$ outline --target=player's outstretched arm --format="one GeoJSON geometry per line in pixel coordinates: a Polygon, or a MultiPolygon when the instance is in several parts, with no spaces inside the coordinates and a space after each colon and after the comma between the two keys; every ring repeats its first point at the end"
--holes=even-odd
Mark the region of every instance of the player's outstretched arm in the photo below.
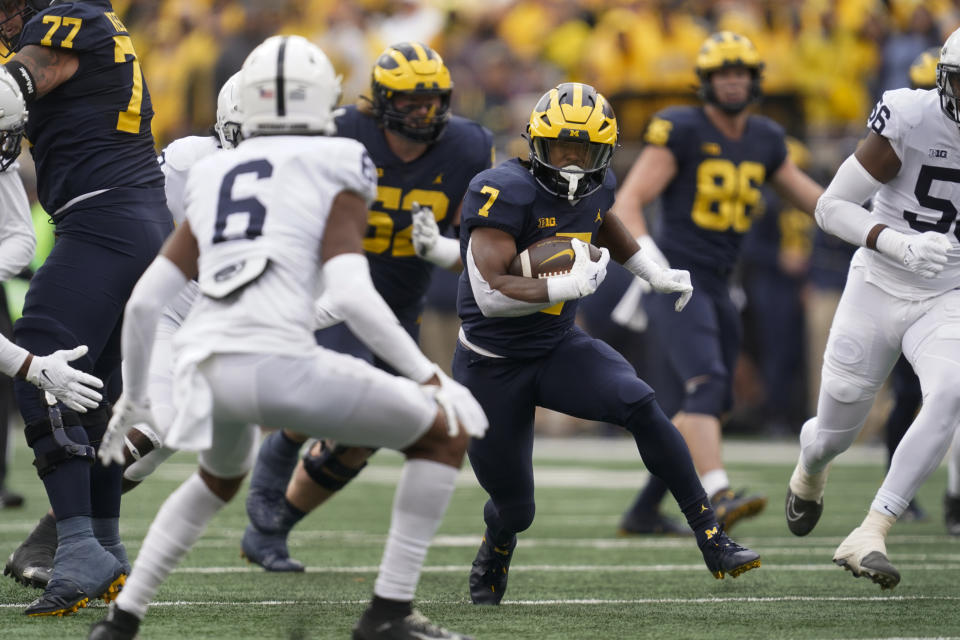
{"type": "Polygon", "coordinates": [[[821,186],[798,167],[788,156],[773,175],[771,180],[778,193],[799,210],[813,216],[817,202],[825,190],[821,186]]]}
{"type": "Polygon", "coordinates": [[[645,147],[632,166],[617,192],[613,209],[634,238],[649,235],[642,209],[655,200],[669,184],[677,174],[677,163],[673,152],[667,147],[651,144],[645,147]]]}
{"type": "Polygon", "coordinates": [[[87,347],[82,345],[69,350],[60,350],[46,356],[36,356],[11,342],[0,335],[0,371],[10,376],[25,379],[39,388],[50,393],[59,401],[74,410],[82,413],[89,409],[96,408],[103,397],[97,390],[103,387],[102,381],[98,378],[72,367],[68,363],[84,356],[87,352],[87,347]]]}
{"type": "Polygon", "coordinates": [[[98,454],[105,465],[111,462],[123,463],[124,438],[134,425],[145,422],[155,430],[155,425],[149,406],[147,391],[151,356],[157,324],[164,308],[173,300],[190,279],[197,275],[198,246],[188,221],[184,221],[167,240],[159,254],[139,279],[126,305],[121,340],[124,393],[116,404],[98,454]]]}
{"type": "Polygon", "coordinates": [[[943,269],[951,243],[946,237],[939,233],[904,234],[875,221],[874,216],[861,205],[881,186],[900,172],[900,161],[888,140],[872,131],[855,153],[846,159],[817,203],[815,214],[817,222],[825,231],[853,244],[873,249],[902,263],[909,269],[925,278],[933,278],[943,269]]]}

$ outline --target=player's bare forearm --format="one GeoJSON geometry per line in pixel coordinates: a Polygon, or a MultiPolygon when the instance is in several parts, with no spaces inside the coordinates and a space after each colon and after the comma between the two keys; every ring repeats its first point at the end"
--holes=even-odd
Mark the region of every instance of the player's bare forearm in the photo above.
{"type": "Polygon", "coordinates": [[[471,232],[470,248],[477,270],[490,287],[510,298],[524,302],[539,303],[547,302],[549,298],[545,280],[509,275],[508,270],[510,264],[517,253],[515,238],[503,231],[492,228],[478,227],[471,232]]]}
{"type": "Polygon", "coordinates": [[[791,161],[787,159],[774,175],[774,184],[779,193],[798,209],[806,213],[812,217],[818,200],[824,189],[791,161]]]}
{"type": "Polygon", "coordinates": [[[605,216],[602,224],[597,233],[597,246],[606,247],[610,252],[611,259],[622,264],[634,254],[639,249],[639,245],[623,223],[613,211],[609,211],[605,216]]]}
{"type": "Polygon", "coordinates": [[[35,83],[37,97],[42,97],[72,77],[77,71],[79,62],[76,54],[54,48],[35,45],[26,45],[10,60],[20,62],[30,73],[35,83]]]}

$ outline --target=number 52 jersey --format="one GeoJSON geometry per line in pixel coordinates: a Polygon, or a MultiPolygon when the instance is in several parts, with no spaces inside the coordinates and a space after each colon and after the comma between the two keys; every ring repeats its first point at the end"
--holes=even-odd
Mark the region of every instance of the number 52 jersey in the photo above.
{"type": "Polygon", "coordinates": [[[944,270],[934,278],[926,279],[912,272],[896,260],[872,250],[862,248],[857,251],[851,264],[868,266],[867,280],[891,294],[904,299],[924,299],[960,286],[960,225],[957,217],[960,200],[960,130],[941,110],[937,90],[898,89],[885,92],[868,119],[868,126],[873,132],[886,138],[901,161],[900,171],[893,179],[881,186],[874,199],[873,212],[877,222],[909,235],[931,231],[944,234],[953,244],[944,270]]]}

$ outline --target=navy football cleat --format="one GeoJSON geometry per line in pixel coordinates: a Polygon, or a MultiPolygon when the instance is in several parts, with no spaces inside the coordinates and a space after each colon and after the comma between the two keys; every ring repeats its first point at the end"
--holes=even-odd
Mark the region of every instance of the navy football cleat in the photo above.
{"type": "Polygon", "coordinates": [[[48,512],[40,520],[24,541],[11,553],[5,565],[3,573],[26,587],[45,588],[51,577],[53,570],[53,562],[57,546],[57,534],[55,517],[48,512]]]}
{"type": "Polygon", "coordinates": [[[124,611],[114,605],[109,608],[107,616],[102,620],[92,625],[87,640],[133,640],[136,636],[139,628],[140,620],[133,614],[124,611]]]}
{"type": "Polygon", "coordinates": [[[767,503],[767,497],[759,494],[745,495],[745,490],[734,492],[728,488],[717,492],[709,498],[718,523],[725,530],[729,531],[739,520],[757,515],[764,509],[767,503]]]}
{"type": "Polygon", "coordinates": [[[271,572],[305,572],[305,566],[299,561],[290,557],[287,545],[287,535],[283,533],[266,533],[260,530],[252,524],[247,524],[241,543],[241,556],[250,562],[258,565],[271,572]]]}
{"type": "Polygon", "coordinates": [[[785,504],[785,514],[788,528],[795,536],[804,536],[808,534],[814,529],[820,518],[823,510],[823,501],[822,496],[818,501],[805,500],[796,495],[788,486],[785,504]]]}
{"type": "Polygon", "coordinates": [[[503,598],[507,584],[509,566],[518,540],[514,535],[511,543],[505,547],[498,547],[489,542],[489,531],[486,531],[470,572],[469,579],[469,587],[471,599],[474,604],[489,605],[498,605],[503,598]]]}
{"type": "Polygon", "coordinates": [[[92,600],[99,598],[109,602],[116,598],[126,579],[126,573],[119,561],[102,547],[96,539],[91,536],[59,544],[55,558],[53,574],[42,595],[31,603],[24,612],[27,616],[61,616],[71,614],[84,607],[92,600]]]}
{"type": "Polygon", "coordinates": [[[701,552],[708,569],[717,579],[723,579],[727,573],[734,578],[751,569],[760,567],[761,563],[759,554],[732,541],[721,527],[715,527],[707,532],[707,539],[700,547],[701,552]]]}
{"type": "Polygon", "coordinates": [[[473,636],[468,636],[447,630],[434,624],[417,610],[404,617],[386,621],[378,621],[371,617],[369,608],[354,627],[352,635],[352,640],[473,640],[473,636]]]}
{"type": "Polygon", "coordinates": [[[689,527],[656,511],[650,512],[643,512],[629,511],[623,515],[617,532],[618,536],[660,535],[669,536],[692,536],[693,532],[689,527]]]}

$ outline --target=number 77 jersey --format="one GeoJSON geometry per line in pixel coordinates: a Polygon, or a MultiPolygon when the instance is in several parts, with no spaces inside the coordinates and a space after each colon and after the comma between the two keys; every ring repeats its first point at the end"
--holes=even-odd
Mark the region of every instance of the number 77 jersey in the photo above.
{"type": "Polygon", "coordinates": [[[938,90],[897,89],[885,92],[868,119],[869,129],[888,140],[901,162],[900,171],[892,180],[881,186],[874,199],[873,210],[876,221],[906,234],[915,234],[930,231],[944,234],[953,244],[944,270],[935,278],[926,279],[908,270],[904,265],[875,251],[860,249],[854,257],[854,263],[868,266],[868,280],[893,295],[906,299],[924,299],[960,286],[960,226],[957,217],[960,200],[960,129],[941,112],[938,90]]]}
{"type": "Polygon", "coordinates": [[[39,199],[45,210],[53,215],[77,197],[106,189],[135,188],[163,189],[163,177],[157,165],[151,130],[153,111],[149,93],[129,34],[108,0],[93,0],[85,2],[58,3],[33,16],[23,29],[19,48],[34,45],[76,55],[79,63],[74,75],[30,106],[26,132],[37,169],[39,199]]]}

